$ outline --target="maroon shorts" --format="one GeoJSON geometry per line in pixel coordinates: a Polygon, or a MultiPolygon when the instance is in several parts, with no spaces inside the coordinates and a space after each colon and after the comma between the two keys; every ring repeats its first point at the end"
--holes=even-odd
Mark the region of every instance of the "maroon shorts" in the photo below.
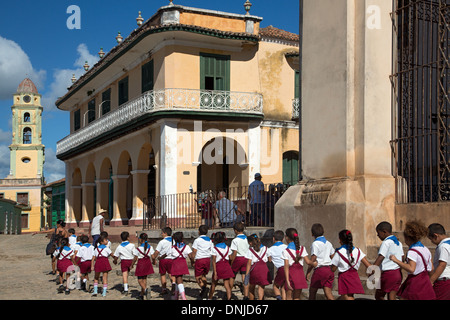
{"type": "Polygon", "coordinates": [[[195,261],[195,277],[197,277],[208,274],[210,270],[210,266],[211,260],[210,258],[203,258],[195,261]]]}
{"type": "Polygon", "coordinates": [[[360,279],[357,271],[353,269],[352,269],[347,270],[347,271],[339,273],[338,278],[338,292],[340,295],[353,294],[363,294],[365,293],[360,279]]]}
{"type": "Polygon", "coordinates": [[[285,277],[284,266],[283,266],[279,268],[278,267],[277,272],[274,280],[274,284],[280,287],[285,284],[285,277]]]}
{"type": "Polygon", "coordinates": [[[450,280],[438,280],[434,282],[434,286],[433,286],[436,297],[436,300],[450,300],[450,280]]]}
{"type": "Polygon", "coordinates": [[[238,272],[245,273],[246,271],[246,270],[248,259],[242,256],[238,257],[236,257],[233,262],[231,267],[234,274],[237,274],[238,272]]]}
{"type": "Polygon", "coordinates": [[[322,266],[315,269],[311,278],[310,287],[315,288],[323,288],[325,287],[332,288],[335,276],[333,272],[331,270],[330,266],[322,266]]]}
{"type": "Polygon", "coordinates": [[[91,272],[91,268],[92,262],[91,260],[87,260],[83,262],[81,262],[79,263],[80,273],[83,274],[89,274],[91,272]]]}
{"type": "Polygon", "coordinates": [[[133,260],[131,259],[123,259],[125,260],[121,260],[121,271],[124,272],[130,271],[130,268],[132,264],[133,260]]]}
{"type": "Polygon", "coordinates": [[[380,290],[383,292],[388,293],[392,291],[398,292],[402,282],[402,274],[400,269],[396,269],[394,270],[390,270],[384,271],[381,273],[380,280],[380,290]]]}
{"type": "Polygon", "coordinates": [[[159,262],[159,273],[162,275],[167,274],[165,273],[171,274],[171,269],[173,261],[172,259],[160,259],[159,262]]]}

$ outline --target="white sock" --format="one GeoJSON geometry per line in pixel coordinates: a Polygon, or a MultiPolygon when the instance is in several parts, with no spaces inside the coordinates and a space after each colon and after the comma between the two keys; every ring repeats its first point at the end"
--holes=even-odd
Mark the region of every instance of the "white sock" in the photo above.
{"type": "Polygon", "coordinates": [[[126,282],[124,285],[124,290],[127,291],[128,291],[128,285],[126,282]]]}
{"type": "Polygon", "coordinates": [[[184,285],[182,284],[178,284],[178,289],[180,293],[183,293],[184,291],[184,285]]]}

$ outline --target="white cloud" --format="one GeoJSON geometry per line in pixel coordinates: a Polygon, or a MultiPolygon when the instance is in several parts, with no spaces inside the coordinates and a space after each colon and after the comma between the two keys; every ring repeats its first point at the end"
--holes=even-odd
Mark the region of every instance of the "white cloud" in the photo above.
{"type": "Polygon", "coordinates": [[[0,36],[0,100],[8,100],[12,99],[12,94],[16,92],[18,85],[27,77],[32,80],[40,91],[43,87],[46,75],[46,70],[36,70],[34,69],[28,56],[16,42],[7,39],[0,36]]]}
{"type": "Polygon", "coordinates": [[[65,163],[62,161],[56,158],[56,152],[51,148],[46,148],[45,151],[44,175],[44,176],[47,183],[53,182],[61,179],[65,177],[65,163]]]}
{"type": "Polygon", "coordinates": [[[10,169],[10,151],[8,146],[4,144],[0,145],[0,178],[2,179],[6,178],[7,175],[9,175],[10,169]]]}
{"type": "Polygon", "coordinates": [[[90,54],[90,53],[86,44],[81,44],[77,47],[78,57],[72,66],[76,67],[72,69],[58,69],[54,70],[53,75],[53,81],[50,85],[49,92],[43,96],[42,100],[42,104],[46,110],[52,110],[56,109],[55,103],[58,98],[64,96],[67,91],[67,88],[72,85],[71,79],[74,74],[77,79],[86,72],[83,67],[86,61],[87,61],[90,67],[91,67],[100,59],[94,55],[90,54]]]}

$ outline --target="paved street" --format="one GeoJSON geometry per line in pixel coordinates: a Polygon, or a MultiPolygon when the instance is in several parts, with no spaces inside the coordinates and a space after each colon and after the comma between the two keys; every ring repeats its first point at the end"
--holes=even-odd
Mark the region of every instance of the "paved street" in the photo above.
{"type": "MultiPolygon", "coordinates": [[[[56,276],[51,274],[51,258],[45,255],[45,249],[48,239],[42,234],[34,235],[24,234],[22,235],[0,235],[0,300],[25,300],[29,299],[38,300],[96,300],[100,299],[113,300],[136,300],[140,289],[135,275],[129,277],[129,289],[131,294],[124,296],[120,293],[122,289],[122,278],[119,264],[115,265],[111,262],[112,270],[109,274],[108,293],[106,297],[99,296],[93,297],[88,293],[82,291],[74,290],[68,295],[56,293],[59,283],[55,282],[56,276]]],[[[170,299],[170,296],[160,296],[160,284],[159,275],[152,275],[148,280],[148,285],[151,290],[152,300],[159,300],[170,299]]],[[[193,278],[188,276],[185,280],[186,295],[188,300],[196,300],[200,290],[193,278]]],[[[216,290],[215,297],[222,299],[225,295],[225,288],[220,284],[216,290]]],[[[236,286],[233,291],[238,299],[242,299],[242,295],[236,286]]],[[[113,242],[112,246],[113,252],[118,244],[113,242]]],[[[92,283],[94,273],[91,273],[90,278],[92,283]]],[[[103,286],[100,282],[99,288],[103,286]]]]}

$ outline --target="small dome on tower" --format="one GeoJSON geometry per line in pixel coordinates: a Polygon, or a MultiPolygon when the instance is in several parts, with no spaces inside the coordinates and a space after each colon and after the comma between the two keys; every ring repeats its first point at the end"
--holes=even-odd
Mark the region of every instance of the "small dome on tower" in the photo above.
{"type": "Polygon", "coordinates": [[[39,94],[35,85],[29,78],[25,78],[19,85],[17,89],[17,93],[30,93],[39,94]]]}

